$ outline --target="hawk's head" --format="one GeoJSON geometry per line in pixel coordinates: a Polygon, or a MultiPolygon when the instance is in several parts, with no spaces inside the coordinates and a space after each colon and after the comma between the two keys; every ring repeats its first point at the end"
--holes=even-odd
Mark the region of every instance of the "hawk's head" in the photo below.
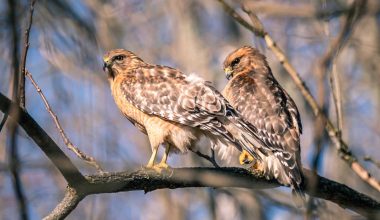
{"type": "Polygon", "coordinates": [[[267,68],[268,66],[264,55],[263,55],[256,49],[250,46],[244,46],[234,51],[228,55],[223,64],[224,71],[226,75],[226,78],[229,79],[236,75],[237,75],[241,73],[251,72],[252,70],[256,70],[262,68],[267,68]]]}
{"type": "Polygon", "coordinates": [[[144,64],[144,61],[138,57],[133,53],[127,50],[123,49],[113,49],[115,50],[108,51],[103,57],[104,64],[103,69],[108,75],[109,78],[113,78],[117,75],[124,72],[130,72],[128,71],[134,69],[144,64]]]}

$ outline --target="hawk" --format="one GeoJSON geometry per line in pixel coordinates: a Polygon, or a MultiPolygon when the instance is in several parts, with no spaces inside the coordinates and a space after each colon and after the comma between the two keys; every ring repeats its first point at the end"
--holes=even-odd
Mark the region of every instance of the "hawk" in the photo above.
{"type": "Polygon", "coordinates": [[[303,197],[301,189],[302,177],[300,154],[300,135],[302,132],[302,127],[299,112],[294,102],[287,92],[282,88],[274,77],[264,55],[263,55],[256,49],[249,46],[244,46],[234,51],[227,56],[223,64],[226,77],[229,81],[222,93],[224,96],[238,112],[244,120],[256,129],[256,135],[259,139],[259,144],[254,146],[257,155],[259,156],[260,160],[254,162],[252,157],[244,151],[240,157],[240,164],[253,163],[252,169],[260,172],[269,179],[275,178],[281,183],[285,185],[290,185],[295,192],[303,197]]]}
{"type": "Polygon", "coordinates": [[[170,152],[185,152],[193,147],[202,136],[208,138],[214,146],[220,146],[225,152],[233,146],[240,150],[244,149],[252,155],[257,156],[253,147],[257,143],[254,137],[255,131],[248,127],[236,111],[220,93],[209,83],[194,75],[187,75],[176,69],[166,66],[154,65],[147,63],[130,51],[122,49],[115,49],[106,53],[103,58],[104,64],[103,69],[107,74],[113,97],[119,109],[134,125],[148,136],[152,150],[152,154],[146,167],[160,170],[168,167],[166,162],[170,152]],[[161,144],[165,149],[165,153],[160,163],[155,164],[156,153],[161,144]]]}

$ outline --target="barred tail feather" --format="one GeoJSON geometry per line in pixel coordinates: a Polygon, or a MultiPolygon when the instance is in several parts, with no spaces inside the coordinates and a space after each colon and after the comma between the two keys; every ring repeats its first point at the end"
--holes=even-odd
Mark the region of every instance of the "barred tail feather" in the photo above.
{"type": "MultiPolygon", "coordinates": [[[[284,175],[288,177],[289,184],[283,183],[284,184],[289,185],[292,189],[293,200],[297,207],[302,207],[306,205],[306,199],[305,195],[303,191],[303,179],[302,170],[301,172],[302,167],[299,162],[295,159],[295,155],[288,153],[283,152],[285,153],[281,153],[282,157],[282,163],[283,167],[284,175]]],[[[279,181],[281,181],[280,178],[279,181]]]]}
{"type": "Polygon", "coordinates": [[[294,197],[295,204],[300,207],[306,204],[306,198],[302,189],[303,180],[301,163],[296,155],[292,153],[272,149],[268,152],[260,146],[266,145],[256,136],[257,133],[256,128],[248,125],[244,121],[233,115],[229,117],[231,123],[226,126],[227,129],[236,139],[244,150],[251,154],[254,158],[265,165],[264,170],[264,174],[268,179],[273,178],[277,179],[282,185],[291,186],[294,197]]]}

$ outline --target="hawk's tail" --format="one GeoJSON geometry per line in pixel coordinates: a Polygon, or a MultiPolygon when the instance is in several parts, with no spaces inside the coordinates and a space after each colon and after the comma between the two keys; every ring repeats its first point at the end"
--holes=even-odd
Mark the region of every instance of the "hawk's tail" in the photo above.
{"type": "Polygon", "coordinates": [[[298,161],[296,155],[288,152],[276,151],[271,155],[260,146],[266,145],[255,135],[258,133],[255,129],[257,128],[248,125],[243,121],[236,117],[234,117],[230,126],[227,126],[228,129],[238,142],[241,146],[241,148],[245,150],[258,161],[263,163],[267,166],[265,171],[267,176],[271,178],[276,178],[280,183],[291,187],[294,197],[294,201],[296,205],[301,207],[306,202],[305,195],[302,190],[303,189],[303,185],[302,167],[300,161],[298,161]]]}
{"type": "Polygon", "coordinates": [[[291,154],[288,152],[284,152],[280,154],[282,155],[282,160],[280,160],[282,164],[283,176],[286,176],[287,181],[285,181],[280,178],[279,179],[280,182],[286,185],[290,185],[291,189],[292,187],[293,200],[297,207],[301,207],[305,205],[306,203],[306,199],[305,195],[303,191],[303,183],[302,167],[300,161],[297,161],[295,154],[291,154]]]}

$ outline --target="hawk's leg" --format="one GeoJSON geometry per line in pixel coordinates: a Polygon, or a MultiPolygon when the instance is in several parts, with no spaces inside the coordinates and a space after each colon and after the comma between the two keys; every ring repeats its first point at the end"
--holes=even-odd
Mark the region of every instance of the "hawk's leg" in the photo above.
{"type": "Polygon", "coordinates": [[[157,172],[160,173],[164,170],[169,168],[168,164],[166,163],[167,161],[170,149],[170,145],[167,145],[165,152],[162,159],[160,163],[156,164],[154,164],[155,159],[157,154],[158,148],[153,148],[152,156],[151,157],[148,163],[147,168],[153,169],[157,172]]]}
{"type": "Polygon", "coordinates": [[[153,148],[152,154],[148,163],[146,166],[148,168],[153,168],[154,166],[154,162],[157,154],[158,148],[157,146],[157,148],[153,148]]]}
{"type": "Polygon", "coordinates": [[[163,169],[168,169],[169,167],[167,163],[168,155],[169,157],[170,146],[168,143],[165,150],[165,152],[160,163],[156,165],[155,166],[155,167],[163,169]]]}

